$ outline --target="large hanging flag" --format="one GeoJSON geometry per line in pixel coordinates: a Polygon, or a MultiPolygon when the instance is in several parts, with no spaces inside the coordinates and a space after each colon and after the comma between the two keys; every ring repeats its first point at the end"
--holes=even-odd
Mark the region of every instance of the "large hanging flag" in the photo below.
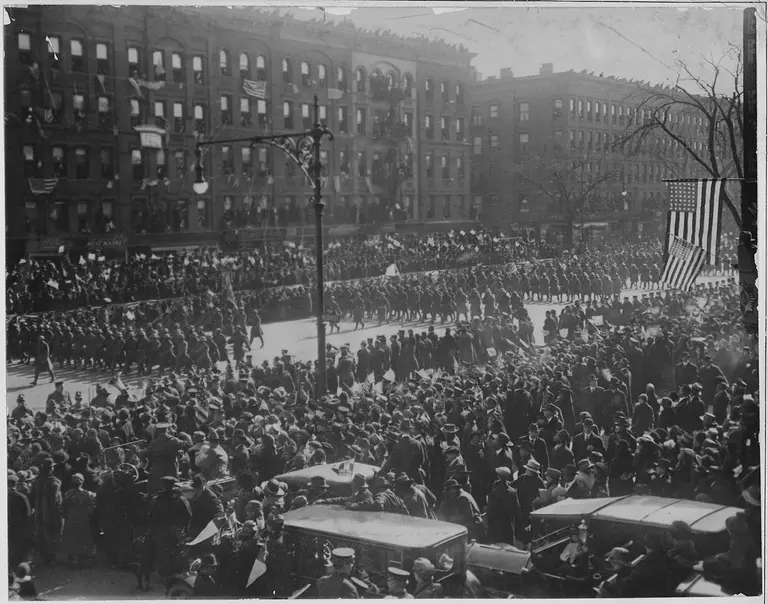
{"type": "Polygon", "coordinates": [[[244,93],[250,97],[262,100],[265,100],[266,96],[266,81],[257,81],[244,79],[242,88],[244,93]]]}
{"type": "Polygon", "coordinates": [[[679,238],[675,237],[669,247],[667,260],[660,280],[673,289],[687,291],[691,289],[702,267],[706,253],[704,249],[679,238]]]}
{"type": "Polygon", "coordinates": [[[667,257],[671,252],[671,248],[675,238],[680,239],[704,250],[704,260],[715,265],[718,258],[722,208],[723,204],[722,197],[724,179],[689,180],[671,181],[667,183],[670,201],[668,216],[667,236],[665,245],[667,257]]]}

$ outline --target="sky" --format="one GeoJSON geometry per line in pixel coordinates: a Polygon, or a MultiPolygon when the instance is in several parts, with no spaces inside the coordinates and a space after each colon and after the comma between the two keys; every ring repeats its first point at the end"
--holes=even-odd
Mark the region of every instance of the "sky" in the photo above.
{"type": "MultiPolygon", "coordinates": [[[[742,38],[742,10],[738,8],[617,7],[585,8],[524,6],[474,7],[465,9],[401,8],[364,8],[326,7],[327,21],[352,20],[356,25],[373,29],[387,29],[402,35],[424,35],[463,45],[476,54],[473,64],[484,77],[498,75],[503,67],[511,68],[515,76],[535,75],[542,63],[553,63],[555,71],[582,70],[662,84],[673,84],[680,73],[677,60],[683,60],[697,76],[710,78],[712,71],[701,57],[718,62],[728,51],[730,43],[740,46],[742,38]]],[[[298,18],[322,18],[320,11],[292,9],[298,18]]],[[[722,60],[724,66],[733,69],[735,61],[728,56],[722,60]]]]}

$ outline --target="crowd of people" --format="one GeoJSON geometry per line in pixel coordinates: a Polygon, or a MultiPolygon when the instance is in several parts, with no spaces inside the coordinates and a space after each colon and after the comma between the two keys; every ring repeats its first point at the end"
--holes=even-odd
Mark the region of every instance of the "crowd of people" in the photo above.
{"type": "MultiPolygon", "coordinates": [[[[430,274],[416,273],[385,279],[365,278],[328,284],[326,307],[355,322],[416,321],[389,338],[380,336],[326,351],[327,395],[316,397],[317,363],[297,360],[286,350],[272,362],[254,363],[247,351],[261,336],[264,293],[238,292],[228,304],[217,304],[214,272],[193,274],[204,294],[184,300],[71,310],[13,319],[8,331],[8,360],[35,363],[36,377],[63,365],[148,374],[138,387],[128,388],[119,377],[88,401],[59,381],[40,412],[30,409],[22,392],[8,418],[9,502],[9,559],[17,588],[23,583],[33,551],[41,564],[53,564],[60,555],[74,567],[91,565],[98,551],[117,567],[138,560],[138,585],[147,588],[153,570],[163,578],[187,567],[184,545],[216,518],[233,513],[238,521],[231,538],[201,555],[204,567],[225,559],[232,573],[247,573],[257,552],[264,551],[266,568],[283,569],[290,552],[281,545],[282,512],[319,502],[440,519],[462,524],[477,541],[524,546],[530,542],[529,513],[564,498],[604,497],[636,493],[698,500],[744,508],[728,552],[696,563],[715,576],[753,577],[760,550],[759,419],[757,344],[742,331],[738,286],[731,276],[688,293],[662,291],[658,283],[661,248],[645,244],[533,263],[493,264],[430,274]],[[371,483],[356,475],[352,498],[332,501],[321,479],[294,493],[274,478],[285,472],[350,459],[382,468],[371,483]],[[562,312],[548,311],[543,342],[538,342],[524,303],[566,302],[562,312]],[[232,497],[211,484],[224,476],[236,477],[238,492],[232,497]],[[189,503],[180,493],[178,481],[190,479],[193,494],[189,503]],[[645,290],[640,296],[621,296],[628,286],[645,290]]],[[[284,579],[276,569],[260,585],[262,595],[285,595],[284,579]]],[[[188,257],[158,264],[186,275],[188,257]]],[[[88,283],[93,263],[73,268],[88,283]]],[[[304,290],[303,313],[311,312],[312,299],[304,290]]]]}
{"type": "MultiPolygon", "coordinates": [[[[279,245],[265,243],[263,249],[243,251],[231,254],[209,249],[175,253],[147,253],[133,254],[125,260],[110,259],[95,253],[87,253],[74,260],[63,254],[54,258],[23,260],[9,271],[6,280],[6,298],[9,314],[19,314],[199,295],[207,292],[220,293],[223,287],[221,277],[222,265],[229,268],[233,290],[255,292],[268,304],[278,304],[282,298],[298,298],[297,285],[311,290],[316,282],[315,246],[287,241],[279,245]]],[[[362,237],[333,241],[326,247],[324,266],[326,282],[383,276],[393,263],[400,273],[424,271],[482,263],[496,264],[547,257],[555,253],[551,247],[533,240],[509,239],[481,229],[445,234],[362,237]]]]}

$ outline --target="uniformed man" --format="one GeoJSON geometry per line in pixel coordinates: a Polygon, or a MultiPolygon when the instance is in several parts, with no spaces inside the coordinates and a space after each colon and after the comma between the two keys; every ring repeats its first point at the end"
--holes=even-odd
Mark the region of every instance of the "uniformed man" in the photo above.
{"type": "Polygon", "coordinates": [[[388,594],[385,599],[413,599],[413,596],[406,591],[407,583],[410,576],[409,572],[401,568],[395,567],[389,567],[388,569],[387,586],[388,594]]]}
{"type": "Polygon", "coordinates": [[[141,457],[150,460],[149,479],[147,488],[149,493],[154,493],[160,489],[162,477],[178,478],[179,467],[178,458],[178,451],[183,445],[182,441],[166,433],[170,425],[162,422],[155,425],[156,435],[147,448],[141,453],[141,457]]]}
{"type": "Polygon", "coordinates": [[[319,599],[338,599],[342,598],[347,599],[351,598],[355,599],[359,598],[357,589],[350,579],[355,563],[355,551],[350,548],[337,548],[331,551],[331,560],[333,567],[331,574],[321,578],[317,581],[317,590],[319,599]]]}

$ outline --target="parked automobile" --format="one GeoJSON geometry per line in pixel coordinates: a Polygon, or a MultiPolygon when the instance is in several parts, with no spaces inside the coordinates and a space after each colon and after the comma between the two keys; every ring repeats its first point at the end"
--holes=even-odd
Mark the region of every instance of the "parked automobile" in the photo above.
{"type": "MultiPolygon", "coordinates": [[[[439,580],[443,585],[446,594],[462,595],[467,577],[467,531],[465,527],[450,523],[383,512],[363,512],[346,510],[337,506],[313,505],[284,513],[284,543],[291,553],[290,573],[285,579],[295,597],[316,597],[315,582],[327,572],[326,560],[331,550],[340,547],[354,548],[356,555],[355,579],[363,596],[374,597],[386,591],[387,568],[394,565],[410,571],[416,558],[427,557],[439,570],[439,580]]],[[[191,570],[171,578],[166,585],[166,597],[170,599],[187,599],[196,597],[194,591],[197,573],[191,570]]],[[[234,581],[226,583],[229,594],[225,597],[236,598],[254,597],[254,592],[234,586],[234,581]]],[[[246,576],[235,583],[245,585],[246,576]]],[[[220,568],[219,572],[226,573],[228,569],[220,568]]]]}
{"type": "Polygon", "coordinates": [[[274,477],[277,481],[286,483],[292,492],[305,488],[310,479],[317,476],[324,478],[330,488],[331,496],[346,496],[351,495],[351,483],[354,473],[361,473],[370,483],[381,468],[374,466],[356,462],[338,462],[331,464],[323,464],[285,473],[274,477]]]}
{"type": "MultiPolygon", "coordinates": [[[[544,584],[552,595],[559,593],[569,596],[589,595],[599,584],[614,577],[614,571],[604,565],[604,556],[615,547],[623,547],[630,551],[633,564],[638,564],[645,553],[643,537],[648,534],[662,536],[670,531],[673,521],[684,521],[691,527],[696,550],[703,559],[729,548],[729,538],[724,522],[739,512],[738,508],[688,500],[632,495],[622,497],[587,499],[567,499],[532,512],[531,517],[532,542],[530,549],[530,559],[523,572],[524,591],[530,590],[533,584],[544,584]],[[574,534],[578,533],[580,543],[586,547],[587,554],[581,558],[582,563],[569,568],[561,562],[560,555],[574,534]]],[[[722,595],[721,588],[693,571],[668,595],[703,596],[722,595]]]]}

